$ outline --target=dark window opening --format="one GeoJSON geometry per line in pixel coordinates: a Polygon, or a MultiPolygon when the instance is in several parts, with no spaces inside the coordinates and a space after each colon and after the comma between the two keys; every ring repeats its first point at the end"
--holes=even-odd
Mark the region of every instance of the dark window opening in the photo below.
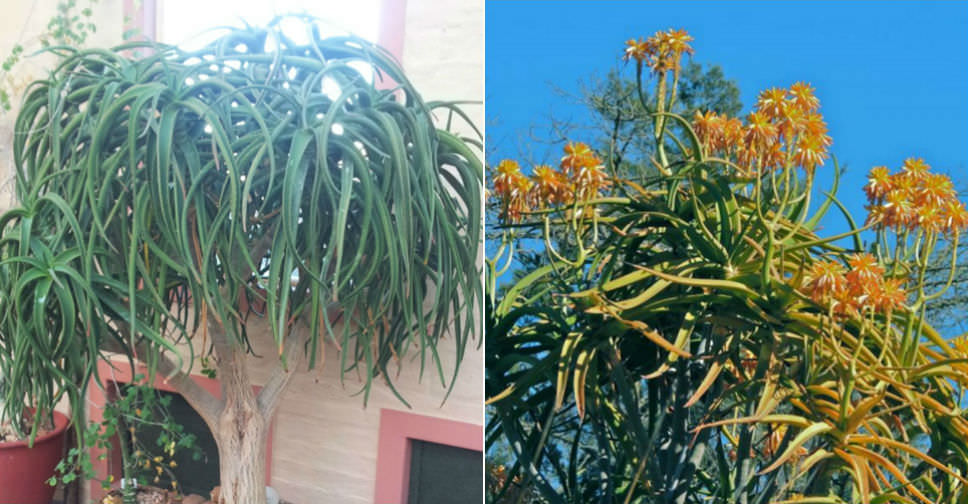
{"type": "MultiPolygon", "coordinates": [[[[172,488],[172,479],[177,480],[179,492],[185,495],[194,493],[207,497],[213,488],[219,484],[219,460],[216,442],[204,421],[200,416],[185,400],[179,393],[156,390],[158,397],[170,397],[170,402],[167,407],[167,414],[184,429],[184,434],[193,434],[195,449],[176,448],[173,457],[164,456],[166,461],[171,460],[175,461],[175,466],[167,468],[166,472],[158,475],[159,481],[147,480],[148,484],[167,489],[172,488]]],[[[160,426],[145,424],[136,424],[136,435],[141,445],[150,453],[160,455],[165,449],[155,444],[163,430],[160,426]]],[[[120,452],[115,453],[119,457],[111,462],[118,468],[121,463],[120,452]]],[[[135,448],[131,442],[130,433],[126,433],[128,437],[128,446],[132,453],[135,448]]],[[[160,419],[163,412],[155,410],[151,417],[160,419]]],[[[130,385],[121,385],[122,391],[130,385]]]]}
{"type": "Polygon", "coordinates": [[[455,503],[478,503],[483,495],[483,465],[482,452],[441,444],[417,440],[410,440],[411,450],[408,504],[434,504],[446,502],[455,503]]]}

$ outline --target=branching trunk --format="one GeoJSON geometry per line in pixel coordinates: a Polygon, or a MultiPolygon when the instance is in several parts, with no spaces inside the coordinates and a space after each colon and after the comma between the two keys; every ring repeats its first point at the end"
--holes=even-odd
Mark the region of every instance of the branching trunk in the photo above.
{"type": "MultiPolygon", "coordinates": [[[[256,393],[249,377],[244,350],[229,339],[220,323],[212,316],[208,321],[208,329],[215,353],[216,369],[222,392],[221,399],[213,396],[196,384],[189,375],[177,370],[176,364],[164,356],[160,359],[159,370],[169,376],[169,382],[203,418],[215,438],[219,457],[220,493],[217,504],[266,504],[266,448],[269,426],[280,399],[304,357],[304,348],[310,332],[304,325],[297,325],[287,340],[282,352],[286,357],[286,364],[278,362],[261,390],[256,393]]],[[[265,254],[266,243],[259,245],[254,256],[259,257],[265,254]]]]}
{"type": "Polygon", "coordinates": [[[288,357],[286,367],[279,363],[260,392],[256,393],[249,378],[244,349],[228,341],[221,327],[210,321],[209,329],[215,349],[217,376],[221,384],[222,399],[199,397],[199,389],[189,377],[178,374],[170,382],[176,390],[184,395],[209,426],[218,447],[221,492],[218,504],[266,504],[266,445],[270,423],[280,398],[304,356],[302,347],[308,335],[305,327],[297,327],[286,343],[284,352],[288,357]]]}

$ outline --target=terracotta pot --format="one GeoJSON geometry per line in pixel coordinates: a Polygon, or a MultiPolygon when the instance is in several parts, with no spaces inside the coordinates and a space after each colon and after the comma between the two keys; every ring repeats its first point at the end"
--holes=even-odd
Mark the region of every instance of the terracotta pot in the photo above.
{"type": "Polygon", "coordinates": [[[29,447],[27,442],[0,442],[0,503],[23,504],[50,504],[55,488],[48,484],[47,480],[54,475],[56,466],[63,456],[65,433],[68,423],[68,417],[58,412],[54,412],[54,431],[36,437],[33,447],[29,447]]]}

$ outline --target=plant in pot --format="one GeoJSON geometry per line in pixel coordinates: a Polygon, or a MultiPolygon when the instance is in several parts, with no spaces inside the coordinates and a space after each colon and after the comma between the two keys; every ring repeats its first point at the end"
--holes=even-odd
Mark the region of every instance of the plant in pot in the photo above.
{"type": "Polygon", "coordinates": [[[77,418],[83,411],[81,384],[97,374],[97,361],[115,351],[159,374],[201,415],[218,443],[222,503],[264,504],[265,444],[271,419],[296,369],[317,364],[326,339],[338,348],[340,372],[360,372],[364,402],[375,380],[393,388],[393,369],[407,359],[426,362],[451,388],[467,344],[473,338],[480,283],[476,254],[481,239],[481,144],[435,127],[432,114],[436,109],[458,119],[464,114],[449,105],[424,102],[388,52],[354,37],[320,38],[312,19],[302,19],[309,43],[296,43],[281,32],[279,19],[265,29],[230,30],[206,47],[190,53],[168,46],[130,44],[112,50],[68,51],[48,79],[32,84],[18,118],[14,148],[19,206],[2,217],[3,288],[19,294],[5,299],[0,324],[8,404],[50,405],[57,392],[66,395],[77,418]],[[256,393],[246,363],[254,341],[270,339],[275,367],[256,393]],[[209,393],[190,378],[190,364],[205,356],[221,384],[221,398],[209,393]],[[444,342],[454,347],[456,367],[445,371],[437,352],[444,342]],[[134,59],[126,55],[141,47],[148,55],[134,59]],[[266,319],[269,329],[257,331],[256,320],[266,319]]]}
{"type": "Polygon", "coordinates": [[[178,460],[201,461],[204,455],[203,450],[196,443],[196,437],[175,419],[171,407],[173,397],[161,393],[145,381],[145,375],[136,375],[133,383],[122,385],[112,382],[108,392],[113,398],[105,404],[100,422],[90,421],[81,434],[84,445],[95,447],[113,453],[115,446],[120,457],[121,476],[119,489],[111,490],[116,482],[113,475],[99,475],[95,470],[89,451],[81,447],[71,447],[56,467],[57,475],[49,480],[51,487],[59,483],[69,484],[79,479],[94,480],[99,478],[102,490],[109,493],[101,502],[132,504],[154,498],[167,499],[169,495],[184,494],[173,469],[179,466],[178,460]]]}
{"type": "MultiPolygon", "coordinates": [[[[16,408],[7,408],[4,399],[7,389],[4,378],[4,371],[18,372],[5,366],[0,369],[0,502],[32,503],[49,504],[55,488],[45,483],[47,479],[54,474],[56,466],[63,453],[69,418],[51,407],[55,400],[39,405],[35,403],[16,404],[16,408]]],[[[25,84],[31,80],[31,70],[20,67],[25,55],[43,47],[62,45],[82,46],[96,30],[94,21],[96,0],[87,0],[80,6],[76,0],[66,0],[50,6],[52,13],[45,29],[36,34],[22,33],[2,59],[0,66],[0,116],[13,109],[14,100],[19,98],[25,84]]],[[[8,346],[9,340],[3,339],[0,343],[0,353],[7,355],[14,351],[8,346]]],[[[0,295],[3,305],[9,306],[8,300],[12,295],[12,291],[6,291],[0,295]]]]}
{"type": "MultiPolygon", "coordinates": [[[[10,414],[4,406],[4,402],[0,399],[0,502],[15,502],[21,504],[49,504],[55,490],[45,482],[54,473],[55,467],[63,455],[65,435],[69,420],[67,416],[57,411],[19,408],[17,412],[10,414]]],[[[0,374],[0,398],[5,389],[2,371],[0,374]]]]}

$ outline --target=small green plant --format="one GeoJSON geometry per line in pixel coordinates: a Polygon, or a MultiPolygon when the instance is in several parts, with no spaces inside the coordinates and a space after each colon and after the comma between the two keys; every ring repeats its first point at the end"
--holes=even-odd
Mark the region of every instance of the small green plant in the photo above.
{"type": "MultiPolygon", "coordinates": [[[[123,478],[127,482],[137,483],[121,485],[125,502],[134,502],[134,492],[138,485],[161,484],[165,480],[170,481],[171,490],[178,491],[179,485],[173,470],[177,465],[175,458],[177,452],[188,451],[194,460],[199,460],[202,455],[194,434],[188,433],[169,413],[172,396],[159,394],[155,389],[144,383],[145,375],[136,375],[134,385],[116,386],[117,399],[106,403],[102,422],[90,422],[82,434],[85,447],[72,447],[57,467],[57,474],[48,481],[52,486],[61,483],[68,484],[79,478],[93,481],[97,476],[87,447],[95,447],[104,451],[99,457],[102,461],[113,448],[116,441],[121,449],[123,478]],[[146,427],[156,427],[159,432],[155,438],[149,438],[141,435],[146,427]]],[[[107,491],[115,482],[112,474],[100,481],[102,488],[107,491]]]]}
{"type": "MultiPolygon", "coordinates": [[[[45,32],[27,42],[28,45],[38,44],[42,49],[60,45],[71,47],[80,47],[84,45],[88,38],[96,32],[97,28],[94,22],[94,10],[97,0],[87,0],[84,6],[78,5],[78,0],[65,0],[58,2],[56,12],[49,21],[45,32]]],[[[0,70],[0,105],[3,111],[8,111],[12,108],[11,97],[18,92],[17,86],[9,77],[10,73],[23,58],[25,53],[24,41],[17,41],[3,60],[0,70]]]]}

